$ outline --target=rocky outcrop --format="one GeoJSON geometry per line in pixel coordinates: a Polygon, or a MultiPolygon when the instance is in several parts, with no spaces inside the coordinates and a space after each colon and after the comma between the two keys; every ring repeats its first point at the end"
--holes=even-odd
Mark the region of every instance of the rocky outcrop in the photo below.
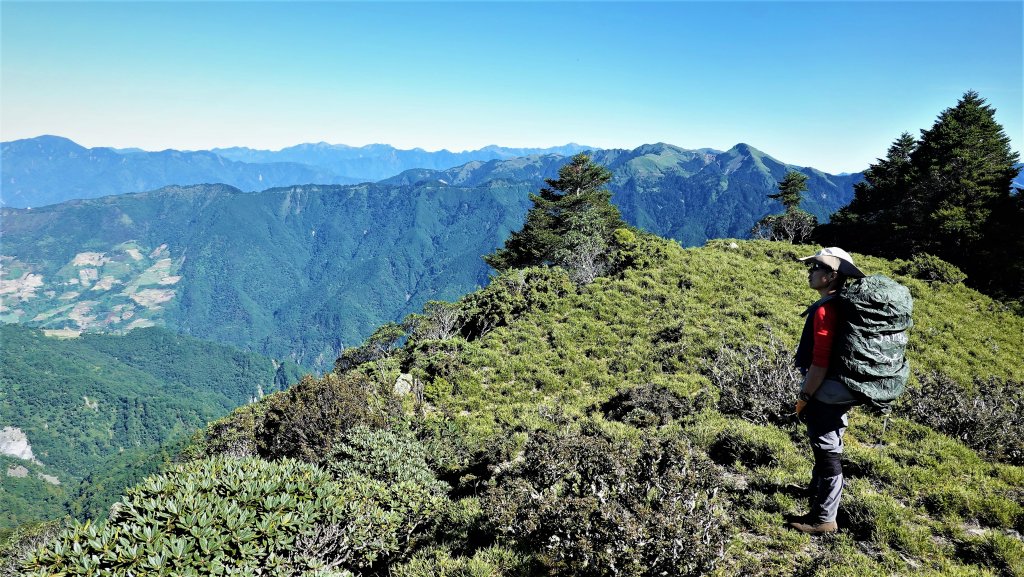
{"type": "Polygon", "coordinates": [[[26,435],[19,428],[8,426],[0,430],[0,454],[8,455],[17,458],[34,462],[39,463],[35,458],[26,435]]]}

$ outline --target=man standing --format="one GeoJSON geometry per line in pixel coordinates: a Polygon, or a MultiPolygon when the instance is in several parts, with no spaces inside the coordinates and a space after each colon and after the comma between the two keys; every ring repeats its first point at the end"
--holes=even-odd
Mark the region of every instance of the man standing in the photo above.
{"type": "Polygon", "coordinates": [[[845,384],[836,379],[834,356],[837,330],[841,327],[840,308],[836,299],[848,278],[861,278],[865,276],[854,264],[851,255],[838,247],[828,247],[811,256],[798,259],[809,264],[808,281],[810,288],[817,290],[821,297],[803,313],[807,317],[798,348],[795,361],[804,378],[798,397],[796,411],[800,419],[805,423],[814,458],[814,466],[809,488],[810,504],[808,513],[791,519],[790,526],[805,533],[831,533],[837,530],[836,518],[843,490],[841,459],[843,451],[843,436],[848,424],[847,411],[860,402],[845,384]]]}

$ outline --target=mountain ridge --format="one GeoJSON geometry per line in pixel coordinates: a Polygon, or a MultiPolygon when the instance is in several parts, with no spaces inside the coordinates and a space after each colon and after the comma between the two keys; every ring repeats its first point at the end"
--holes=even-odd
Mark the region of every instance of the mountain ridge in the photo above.
{"type": "MultiPolygon", "coordinates": [[[[56,329],[124,331],[130,327],[152,324],[320,368],[328,367],[343,345],[361,341],[376,326],[420,308],[426,301],[454,297],[486,282],[489,269],[478,257],[494,250],[522,223],[529,197],[568,160],[555,154],[471,163],[445,171],[414,170],[376,184],[287,186],[250,193],[225,185],[196,185],[70,202],[31,210],[4,208],[4,264],[0,281],[14,295],[0,312],[0,320],[56,329]]],[[[595,159],[613,169],[612,195],[627,222],[692,246],[717,236],[741,236],[778,204],[767,197],[790,166],[751,160],[756,153],[687,151],[668,145],[652,145],[635,150],[596,151],[595,159]]],[[[806,208],[824,217],[848,200],[850,177],[842,188],[811,172],[806,208]]]]}
{"type": "MultiPolygon", "coordinates": [[[[0,206],[22,208],[43,206],[77,198],[88,198],[158,189],[164,186],[222,182],[248,192],[297,184],[352,184],[389,179],[408,170],[446,170],[476,162],[509,161],[519,157],[558,155],[564,157],[587,150],[596,154],[601,150],[572,143],[552,148],[512,148],[490,145],[474,151],[451,152],[446,150],[427,152],[421,149],[401,150],[388,145],[377,144],[360,147],[326,143],[302,144],[273,151],[240,147],[195,151],[165,150],[152,152],[135,149],[85,148],[64,137],[46,135],[39,137],[0,143],[5,176],[0,183],[0,206]]],[[[723,152],[705,148],[690,151],[670,144],[658,143],[639,146],[631,152],[641,156],[669,150],[676,154],[719,155],[723,152]]]]}

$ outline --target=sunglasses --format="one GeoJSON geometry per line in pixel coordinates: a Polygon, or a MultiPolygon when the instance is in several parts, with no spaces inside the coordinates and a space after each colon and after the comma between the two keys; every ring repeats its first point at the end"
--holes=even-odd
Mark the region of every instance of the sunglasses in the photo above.
{"type": "Polygon", "coordinates": [[[832,268],[820,263],[816,263],[809,267],[809,271],[814,271],[823,270],[827,272],[834,272],[832,268]]]}

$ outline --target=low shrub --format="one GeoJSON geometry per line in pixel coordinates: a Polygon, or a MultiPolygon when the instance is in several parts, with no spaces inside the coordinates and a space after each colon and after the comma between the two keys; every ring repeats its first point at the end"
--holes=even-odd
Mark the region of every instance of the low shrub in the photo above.
{"type": "Polygon", "coordinates": [[[402,516],[403,522],[400,534],[400,545],[404,548],[412,549],[417,534],[428,534],[451,505],[447,495],[450,487],[438,479],[428,465],[426,448],[408,431],[394,428],[386,429],[374,429],[359,425],[348,432],[327,457],[325,467],[335,479],[343,484],[359,483],[370,481],[380,485],[379,491],[391,508],[402,516]]]}
{"type": "Polygon", "coordinates": [[[460,555],[444,545],[420,552],[407,562],[390,568],[389,575],[393,577],[529,577],[537,574],[533,569],[534,563],[530,557],[500,546],[493,546],[479,550],[470,556],[460,555]]]}
{"type": "Polygon", "coordinates": [[[465,323],[462,328],[462,333],[467,339],[472,340],[486,334],[496,328],[507,325],[520,315],[529,310],[543,311],[548,309],[550,304],[562,297],[576,291],[575,285],[566,271],[558,267],[535,267],[523,269],[511,269],[493,278],[488,286],[467,296],[459,303],[465,312],[465,323]]]}
{"type": "Polygon", "coordinates": [[[1024,465],[1024,383],[991,378],[974,380],[974,387],[971,391],[943,374],[934,373],[919,378],[920,387],[911,394],[907,402],[906,409],[912,419],[959,440],[975,450],[985,458],[1017,465],[1024,465]]]}
{"type": "Polygon", "coordinates": [[[704,395],[694,399],[684,398],[665,387],[650,382],[636,387],[622,390],[601,405],[600,409],[609,420],[621,421],[639,427],[665,425],[673,420],[681,418],[701,408],[705,399],[704,395]]]}
{"type": "Polygon", "coordinates": [[[560,434],[536,432],[527,443],[521,460],[500,474],[494,487],[484,496],[483,505],[495,531],[527,551],[537,552],[556,573],[581,576],[701,575],[713,570],[722,555],[727,533],[723,525],[720,469],[683,440],[646,433],[634,441],[614,439],[591,424],[583,424],[580,431],[567,430],[560,434]]]}
{"type": "Polygon", "coordinates": [[[357,372],[349,372],[343,374],[329,373],[320,378],[306,377],[282,394],[273,398],[261,426],[257,427],[257,445],[260,456],[272,459],[287,457],[312,462],[321,462],[324,456],[347,431],[359,425],[384,427],[401,411],[393,395],[379,389],[379,385],[357,372]]]}
{"type": "Polygon", "coordinates": [[[310,570],[336,570],[359,571],[404,557],[416,525],[408,508],[394,502],[394,487],[356,474],[340,482],[314,465],[287,459],[272,463],[253,458],[236,459],[219,457],[188,463],[166,473],[151,477],[127,492],[104,525],[77,524],[27,558],[23,566],[27,575],[111,575],[124,576],[148,574],[195,576],[237,574],[295,575],[310,570]]]}
{"type": "Polygon", "coordinates": [[[798,370],[794,367],[792,353],[773,337],[767,346],[751,345],[721,349],[714,361],[706,367],[705,373],[719,391],[718,410],[725,414],[735,415],[755,424],[787,424],[795,421],[794,403],[802,378],[798,370]]]}
{"type": "Polygon", "coordinates": [[[37,549],[57,536],[66,529],[70,521],[69,518],[38,523],[26,524],[0,534],[4,538],[0,539],[0,575],[10,576],[17,575],[21,563],[37,549]]]}
{"type": "Polygon", "coordinates": [[[956,284],[961,283],[968,277],[960,269],[936,256],[925,253],[916,254],[910,261],[900,261],[894,272],[898,274],[912,277],[923,281],[944,284],[956,284]]]}
{"type": "Polygon", "coordinates": [[[740,424],[746,426],[736,426],[719,430],[707,450],[713,461],[724,466],[731,466],[737,462],[749,469],[766,466],[789,465],[793,463],[796,449],[788,435],[772,427],[740,424]]]}
{"type": "Polygon", "coordinates": [[[272,397],[266,398],[263,402],[255,403],[238,408],[228,416],[209,423],[207,427],[193,435],[190,444],[182,452],[178,458],[185,460],[192,460],[221,455],[240,458],[258,455],[257,430],[262,428],[264,416],[267,409],[274,402],[274,398],[285,393],[277,393],[272,397]]]}

